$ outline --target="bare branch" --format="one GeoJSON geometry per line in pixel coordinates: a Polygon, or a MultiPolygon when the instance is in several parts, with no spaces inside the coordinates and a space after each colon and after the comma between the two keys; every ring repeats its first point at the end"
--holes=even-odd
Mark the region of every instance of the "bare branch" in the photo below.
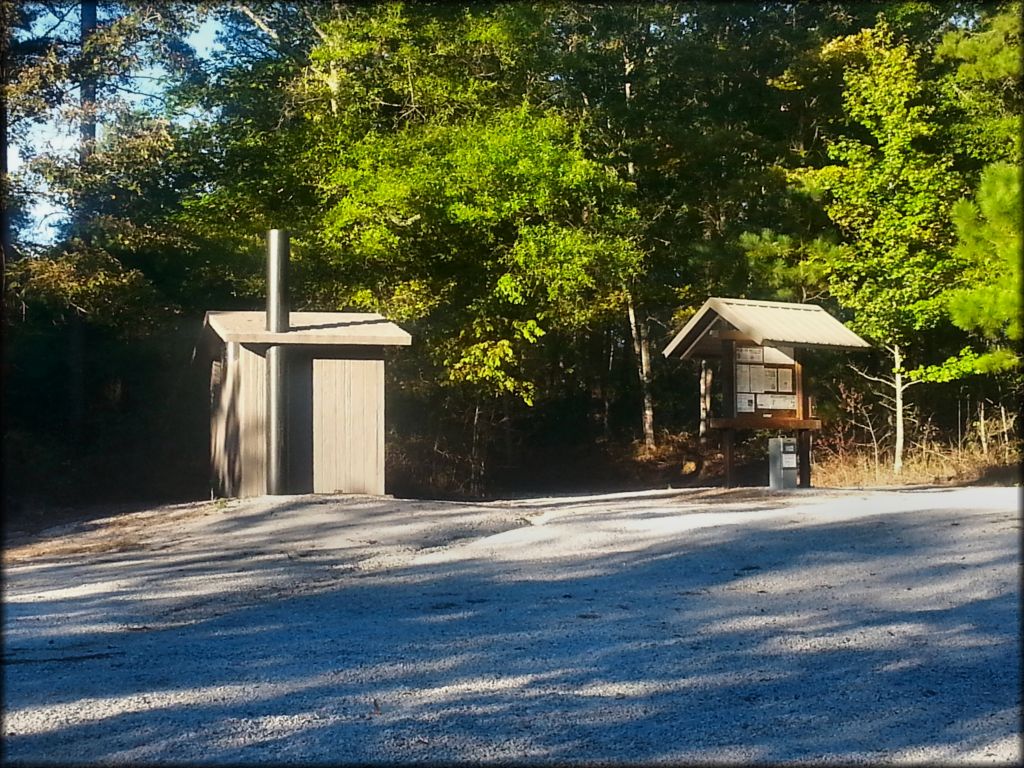
{"type": "Polygon", "coordinates": [[[272,39],[276,43],[280,43],[280,37],[278,33],[270,27],[244,3],[237,3],[237,8],[252,21],[255,25],[272,39]]]}
{"type": "Polygon", "coordinates": [[[847,364],[848,369],[849,368],[859,375],[868,380],[869,380],[884,384],[891,387],[895,387],[895,379],[885,379],[871,375],[861,370],[852,364],[847,364]]]}
{"type": "MultiPolygon", "coordinates": [[[[303,15],[316,35],[319,37],[322,42],[326,42],[328,38],[327,34],[323,31],[322,27],[316,22],[314,14],[310,12],[308,6],[302,6],[301,9],[303,15]]],[[[334,11],[338,10],[335,6],[334,11]]]]}
{"type": "Polygon", "coordinates": [[[45,40],[59,27],[63,24],[71,13],[76,9],[76,5],[72,4],[61,14],[51,8],[50,13],[58,19],[53,25],[37,36],[37,39],[41,40],[45,40]]]}
{"type": "Polygon", "coordinates": [[[322,42],[326,42],[328,38],[326,34],[319,25],[314,22],[310,20],[311,27],[315,33],[320,39],[322,42]]]}
{"type": "Polygon", "coordinates": [[[143,97],[147,99],[152,99],[164,103],[168,102],[167,98],[154,93],[145,92],[122,86],[115,84],[109,84],[113,89],[127,94],[143,97]]]}

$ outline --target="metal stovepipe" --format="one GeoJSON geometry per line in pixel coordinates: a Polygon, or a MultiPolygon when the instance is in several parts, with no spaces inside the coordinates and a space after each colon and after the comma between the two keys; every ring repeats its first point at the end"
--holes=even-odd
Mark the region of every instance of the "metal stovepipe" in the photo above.
{"type": "MultiPolygon", "coordinates": [[[[287,419],[288,394],[287,389],[287,347],[282,344],[272,344],[267,348],[266,361],[266,387],[267,397],[266,420],[266,489],[268,495],[281,495],[288,492],[287,419]]],[[[288,269],[290,253],[289,236],[286,230],[271,229],[267,237],[267,331],[283,334],[289,330],[288,269]]]]}

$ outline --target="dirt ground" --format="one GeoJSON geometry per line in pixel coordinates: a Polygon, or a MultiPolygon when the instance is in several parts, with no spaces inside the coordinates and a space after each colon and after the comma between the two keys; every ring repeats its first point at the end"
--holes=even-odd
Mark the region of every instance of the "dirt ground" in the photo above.
{"type": "Polygon", "coordinates": [[[621,763],[1020,763],[1020,488],[788,491],[713,488],[511,500],[472,504],[363,497],[292,496],[158,507],[8,537],[4,556],[4,747],[6,763],[186,764],[440,762],[621,763]]]}

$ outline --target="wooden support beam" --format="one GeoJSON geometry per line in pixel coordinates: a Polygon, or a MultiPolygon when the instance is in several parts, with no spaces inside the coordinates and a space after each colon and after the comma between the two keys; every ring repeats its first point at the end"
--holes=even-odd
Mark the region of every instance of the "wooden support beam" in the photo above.
{"type": "Polygon", "coordinates": [[[810,439],[810,431],[806,429],[800,429],[798,432],[797,449],[798,455],[798,481],[799,487],[806,489],[811,487],[810,439]]]}
{"type": "Polygon", "coordinates": [[[706,358],[701,358],[700,362],[699,381],[699,441],[701,446],[706,446],[707,442],[708,420],[710,413],[710,369],[706,358]]]}
{"type": "Polygon", "coordinates": [[[722,392],[723,398],[722,417],[729,418],[735,417],[736,413],[735,361],[735,351],[736,345],[734,341],[728,340],[722,342],[723,354],[720,373],[722,381],[722,392]]]}
{"type": "Polygon", "coordinates": [[[709,336],[725,340],[751,342],[760,345],[761,341],[739,331],[725,330],[712,330],[709,334],[709,336]]]}
{"type": "Polygon", "coordinates": [[[722,431],[722,442],[723,456],[725,467],[725,488],[731,488],[735,486],[734,457],[734,438],[735,432],[731,429],[727,429],[722,431]]]}
{"type": "Polygon", "coordinates": [[[816,430],[821,428],[821,420],[817,419],[777,416],[768,418],[755,414],[751,415],[744,415],[728,418],[709,418],[709,425],[711,429],[749,429],[753,430],[774,429],[799,430],[799,429],[816,430]]]}
{"type": "Polygon", "coordinates": [[[795,362],[793,371],[794,383],[794,390],[796,402],[796,419],[805,419],[809,414],[805,404],[805,396],[803,378],[802,356],[799,349],[794,349],[793,357],[795,362]]]}

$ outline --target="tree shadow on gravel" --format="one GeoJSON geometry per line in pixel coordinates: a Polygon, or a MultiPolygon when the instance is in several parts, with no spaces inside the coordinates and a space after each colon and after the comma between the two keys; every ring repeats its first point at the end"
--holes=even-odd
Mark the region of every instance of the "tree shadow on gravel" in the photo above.
{"type": "MultiPolygon", "coordinates": [[[[89,591],[99,565],[33,575],[82,589],[67,596],[5,603],[5,750],[7,763],[185,762],[190,764],[428,762],[696,762],[871,761],[928,757],[951,760],[1019,732],[1020,679],[1017,533],[960,536],[961,514],[947,510],[930,516],[888,515],[820,525],[811,544],[807,527],[778,520],[687,531],[630,551],[544,564],[484,557],[374,571],[345,570],[342,556],[317,561],[299,585],[287,559],[267,563],[261,589],[231,592],[231,577],[199,556],[178,564],[138,566],[115,586],[89,591]],[[187,578],[205,585],[206,595],[147,600],[152,585],[187,578]]],[[[117,562],[110,562],[101,578],[117,580],[117,562]]]]}

